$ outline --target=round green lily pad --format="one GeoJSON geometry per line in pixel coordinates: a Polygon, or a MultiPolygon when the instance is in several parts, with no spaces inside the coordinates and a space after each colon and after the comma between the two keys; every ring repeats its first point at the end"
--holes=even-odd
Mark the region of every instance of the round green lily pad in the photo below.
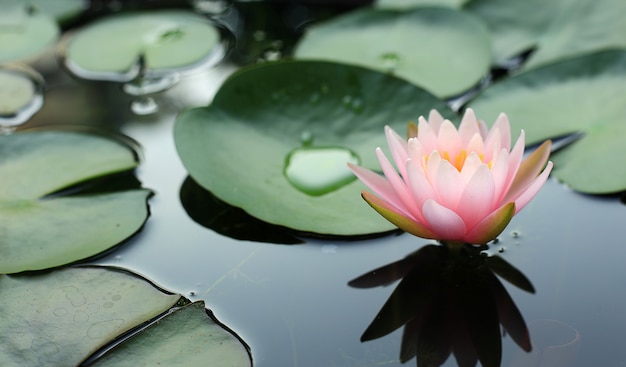
{"type": "Polygon", "coordinates": [[[101,366],[140,366],[151,361],[150,365],[179,366],[204,366],[206,362],[219,360],[219,365],[250,366],[250,358],[247,349],[238,338],[209,316],[202,301],[191,303],[179,294],[166,293],[146,280],[126,271],[114,268],[92,267],[67,268],[45,273],[31,273],[8,276],[0,274],[0,291],[3,297],[0,319],[0,364],[5,367],[78,366],[98,352],[117,342],[128,332],[133,336],[107,352],[94,365],[101,366]],[[147,328],[137,332],[136,328],[148,324],[147,328]]]}
{"type": "Polygon", "coordinates": [[[69,39],[65,52],[65,64],[74,74],[87,79],[102,79],[125,80],[134,78],[142,67],[146,73],[166,73],[176,69],[191,67],[205,61],[220,49],[220,32],[209,19],[192,12],[170,10],[116,14],[94,22],[80,30],[69,39]]]}
{"type": "Polygon", "coordinates": [[[15,66],[8,66],[0,67],[0,126],[7,127],[16,126],[25,122],[43,106],[43,78],[35,71],[27,67],[14,65],[15,66]]]}
{"type": "Polygon", "coordinates": [[[60,31],[58,26],[54,18],[46,14],[36,11],[29,11],[27,6],[21,2],[9,1],[7,5],[3,3],[0,13],[0,63],[4,63],[10,61],[20,61],[35,56],[54,44],[59,37],[60,31]]]}
{"type": "Polygon", "coordinates": [[[551,157],[554,163],[553,174],[575,190],[587,193],[602,194],[626,190],[626,167],[623,163],[626,152],[626,126],[624,119],[626,112],[626,51],[616,50],[596,53],[551,64],[522,73],[491,86],[469,104],[484,121],[494,121],[500,112],[505,112],[509,117],[513,131],[525,130],[528,144],[537,143],[546,139],[582,132],[583,136],[551,157]]]}
{"type": "Polygon", "coordinates": [[[296,47],[295,56],[301,59],[318,59],[345,62],[393,73],[414,83],[432,92],[436,95],[446,97],[457,94],[469,89],[480,81],[488,71],[491,63],[491,41],[485,25],[477,18],[468,13],[446,8],[430,7],[419,7],[405,10],[379,9],[366,9],[354,11],[320,24],[310,27],[296,47]]]}
{"type": "Polygon", "coordinates": [[[79,186],[75,190],[59,191],[90,180],[133,169],[137,164],[135,152],[129,147],[115,140],[83,133],[54,131],[32,131],[0,136],[0,175],[2,182],[0,189],[0,254],[0,273],[12,273],[30,270],[39,270],[66,264],[98,254],[118,244],[139,230],[148,217],[147,199],[152,193],[144,188],[102,193],[81,193],[79,186]]]}
{"type": "Polygon", "coordinates": [[[626,2],[619,0],[600,0],[596,1],[580,0],[555,0],[551,1],[533,0],[523,1],[491,0],[470,0],[463,9],[481,17],[488,25],[493,34],[495,59],[502,60],[536,45],[536,50],[530,57],[525,67],[530,68],[570,57],[612,48],[626,48],[626,21],[626,2]]]}
{"type": "Polygon", "coordinates": [[[383,127],[388,124],[401,134],[405,133],[408,122],[428,113],[433,107],[450,118],[455,115],[443,102],[419,87],[390,75],[359,67],[328,62],[302,61],[285,61],[248,67],[234,74],[221,87],[210,106],[188,110],[178,116],[175,126],[175,143],[181,159],[194,180],[225,202],[243,209],[251,215],[269,223],[286,226],[300,231],[332,235],[360,235],[384,232],[396,228],[370,208],[359,195],[366,187],[353,177],[345,165],[350,160],[372,169],[379,169],[374,148],[387,146],[383,127]],[[306,166],[289,169],[293,155],[306,152],[306,157],[296,160],[306,166]],[[298,177],[289,177],[290,172],[298,177]]]}

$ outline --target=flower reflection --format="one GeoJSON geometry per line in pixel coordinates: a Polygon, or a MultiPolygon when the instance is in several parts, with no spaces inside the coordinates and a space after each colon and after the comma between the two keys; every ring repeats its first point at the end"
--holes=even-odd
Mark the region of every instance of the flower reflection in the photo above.
{"type": "Polygon", "coordinates": [[[524,132],[522,132],[512,148],[509,120],[505,114],[500,115],[490,130],[477,118],[471,109],[467,109],[458,129],[436,111],[432,109],[428,121],[420,116],[418,126],[410,126],[408,141],[402,138],[389,127],[385,128],[388,145],[398,173],[379,147],[376,152],[385,177],[359,166],[348,164],[358,178],[371,188],[375,195],[363,190],[362,196],[376,211],[401,229],[420,237],[462,243],[484,244],[497,237],[515,215],[534,197],[545,182],[552,168],[552,162],[547,162],[550,152],[551,142],[547,141],[522,161],[524,150],[524,132]]]}
{"type": "Polygon", "coordinates": [[[534,288],[527,278],[518,270],[498,256],[487,256],[481,253],[484,247],[466,245],[459,247],[427,245],[403,259],[374,270],[348,282],[351,287],[366,288],[387,285],[396,280],[401,280],[387,301],[362,335],[361,341],[367,341],[384,336],[404,325],[400,355],[400,359],[403,363],[416,356],[417,367],[442,365],[452,353],[460,367],[475,366],[478,361],[485,367],[499,367],[501,359],[501,327],[524,351],[531,351],[531,346],[528,329],[521,314],[496,274],[522,289],[534,294],[534,288]]]}

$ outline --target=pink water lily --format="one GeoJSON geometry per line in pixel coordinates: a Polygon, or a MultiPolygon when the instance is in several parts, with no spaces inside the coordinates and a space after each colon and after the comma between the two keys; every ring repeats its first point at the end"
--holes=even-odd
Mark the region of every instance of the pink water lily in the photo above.
{"type": "Polygon", "coordinates": [[[552,142],[546,141],[524,160],[524,134],[523,130],[512,149],[510,125],[506,114],[500,114],[490,131],[482,121],[478,121],[472,109],[467,109],[458,128],[434,110],[430,112],[428,121],[420,116],[416,130],[407,141],[387,126],[385,132],[389,148],[398,173],[379,147],[376,152],[385,177],[365,168],[349,163],[350,170],[376,194],[363,191],[362,196],[377,212],[401,229],[420,237],[442,241],[484,244],[494,239],[501,233],[511,220],[538,192],[547,179],[552,168],[552,162],[547,162],[552,142]]]}

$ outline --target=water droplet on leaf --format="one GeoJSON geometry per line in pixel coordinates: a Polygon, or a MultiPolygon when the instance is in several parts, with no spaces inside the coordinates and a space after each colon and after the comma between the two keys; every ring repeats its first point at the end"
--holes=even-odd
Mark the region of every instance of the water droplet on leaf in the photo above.
{"type": "Polygon", "coordinates": [[[312,196],[320,196],[336,190],[350,183],[356,179],[352,172],[347,168],[347,163],[359,164],[360,161],[357,155],[349,149],[336,147],[322,147],[316,148],[304,147],[295,149],[287,156],[284,172],[286,179],[297,189],[302,192],[312,196]]]}

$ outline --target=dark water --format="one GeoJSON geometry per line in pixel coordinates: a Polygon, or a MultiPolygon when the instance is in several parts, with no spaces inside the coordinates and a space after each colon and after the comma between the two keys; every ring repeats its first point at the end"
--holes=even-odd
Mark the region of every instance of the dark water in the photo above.
{"type": "MultiPolygon", "coordinates": [[[[150,201],[152,215],[142,231],[121,248],[96,262],[124,267],[147,277],[163,287],[186,295],[194,300],[203,298],[219,319],[233,329],[251,346],[255,367],[293,366],[399,366],[401,331],[362,344],[359,339],[395,286],[359,289],[348,286],[349,281],[373,269],[402,258],[430,242],[404,234],[363,241],[324,240],[305,238],[305,245],[283,245],[234,239],[202,226],[191,218],[181,203],[181,188],[188,176],[175,151],[172,132],[176,112],[183,108],[208,104],[220,84],[236,67],[227,62],[215,68],[192,74],[157,99],[160,113],[147,116],[135,116],[130,111],[131,97],[125,96],[118,85],[77,82],[57,72],[47,77],[46,105],[30,125],[93,124],[122,132],[137,140],[143,148],[143,161],[136,173],[144,185],[157,193],[150,201]]],[[[626,222],[626,209],[616,197],[590,197],[577,194],[551,179],[535,199],[513,221],[490,250],[518,268],[532,281],[537,294],[530,294],[504,283],[531,328],[531,338],[536,341],[552,336],[564,338],[558,341],[547,341],[547,345],[562,344],[575,339],[572,344],[546,351],[544,358],[554,358],[549,366],[598,366],[626,366],[626,283],[624,226],[626,222]]],[[[503,341],[503,366],[540,366],[518,358],[525,353],[506,336],[503,341]]],[[[236,51],[233,60],[240,62],[243,56],[236,51]]],[[[456,366],[452,359],[445,366],[456,366]]]]}

